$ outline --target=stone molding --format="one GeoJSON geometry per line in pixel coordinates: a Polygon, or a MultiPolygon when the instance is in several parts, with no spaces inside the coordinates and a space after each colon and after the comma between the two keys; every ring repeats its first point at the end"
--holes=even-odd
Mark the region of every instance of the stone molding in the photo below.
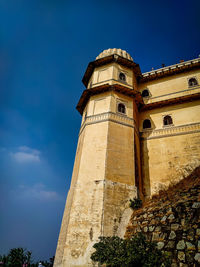
{"type": "Polygon", "coordinates": [[[152,130],[148,130],[141,132],[140,133],[141,138],[144,139],[151,139],[167,137],[172,136],[178,135],[189,134],[193,133],[200,132],[200,122],[196,123],[195,123],[178,126],[168,126],[162,129],[152,130]]]}
{"type": "Polygon", "coordinates": [[[172,75],[176,73],[180,73],[182,72],[191,70],[195,68],[199,68],[200,64],[200,58],[196,58],[188,61],[186,61],[172,65],[168,66],[158,69],[143,73],[142,72],[142,76],[140,82],[145,82],[159,78],[172,75]]]}
{"type": "Polygon", "coordinates": [[[81,127],[79,135],[80,135],[85,127],[85,126],[98,123],[107,121],[111,121],[119,124],[133,128],[134,128],[135,124],[134,119],[131,118],[126,116],[127,115],[122,115],[118,113],[110,112],[106,112],[104,113],[98,114],[90,116],[87,116],[81,127]]]}
{"type": "Polygon", "coordinates": [[[119,83],[120,83],[128,87],[133,90],[133,86],[130,84],[126,82],[122,81],[118,79],[110,78],[112,79],[108,79],[100,82],[93,83],[91,88],[88,89],[90,89],[96,86],[98,86],[106,83],[107,82],[113,81],[119,83]]]}
{"type": "MultiPolygon", "coordinates": [[[[197,86],[193,88],[188,88],[188,89],[175,92],[170,93],[157,96],[153,97],[149,97],[147,102],[146,104],[152,103],[156,101],[157,99],[161,98],[161,99],[169,96],[173,96],[170,98],[174,98],[174,95],[178,95],[175,97],[181,97],[183,94],[184,92],[184,95],[189,95],[193,94],[198,93],[200,92],[200,86],[197,86]],[[177,96],[180,94],[181,94],[181,96],[177,96]]],[[[159,101],[161,101],[160,99],[159,101]]]]}

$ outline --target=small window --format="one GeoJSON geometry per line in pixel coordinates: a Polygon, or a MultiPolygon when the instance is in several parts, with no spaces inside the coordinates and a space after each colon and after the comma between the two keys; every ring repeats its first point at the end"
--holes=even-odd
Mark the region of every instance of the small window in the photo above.
{"type": "Polygon", "coordinates": [[[124,73],[120,72],[119,74],[119,78],[120,80],[125,82],[126,81],[126,77],[124,73]]]}
{"type": "Polygon", "coordinates": [[[146,89],[142,91],[142,97],[149,97],[149,91],[146,89]]]}
{"type": "Polygon", "coordinates": [[[188,80],[188,84],[191,88],[193,86],[197,86],[198,84],[197,79],[195,78],[191,78],[188,80]]]}
{"type": "Polygon", "coordinates": [[[118,112],[125,114],[126,113],[126,109],[124,104],[120,103],[118,105],[118,112]]]}
{"type": "Polygon", "coordinates": [[[172,125],[173,123],[172,117],[168,115],[164,117],[163,120],[163,124],[164,126],[168,125],[172,125]]]}
{"type": "Polygon", "coordinates": [[[143,129],[146,129],[151,128],[151,121],[149,119],[145,119],[143,122],[143,129]]]}

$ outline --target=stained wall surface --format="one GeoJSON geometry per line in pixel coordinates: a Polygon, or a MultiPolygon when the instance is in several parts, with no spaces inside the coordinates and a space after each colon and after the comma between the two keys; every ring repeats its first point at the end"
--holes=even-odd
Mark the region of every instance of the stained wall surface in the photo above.
{"type": "Polygon", "coordinates": [[[168,99],[176,98],[184,96],[193,94],[198,93],[200,92],[200,74],[199,70],[192,70],[190,71],[173,75],[166,77],[139,84],[139,90],[142,94],[143,89],[148,89],[149,91],[150,97],[144,98],[145,105],[146,104],[147,104],[165,100],[168,99]],[[194,78],[198,81],[199,81],[197,86],[190,86],[188,82],[190,78],[194,78]]]}
{"type": "MultiPolygon", "coordinates": [[[[159,107],[140,112],[139,117],[139,125],[141,140],[141,149],[143,189],[145,197],[149,197],[156,193],[161,189],[166,188],[170,183],[174,183],[188,175],[196,167],[200,164],[200,100],[185,101],[187,102],[172,104],[164,105],[161,103],[159,107]],[[169,115],[172,119],[172,124],[168,125],[164,125],[164,117],[169,115]],[[152,128],[144,129],[143,124],[146,119],[150,120],[152,128]]],[[[145,104],[150,104],[156,101],[160,101],[169,100],[173,98],[179,99],[188,95],[192,96],[200,92],[200,86],[198,85],[190,87],[188,82],[191,77],[195,77],[200,82],[200,76],[199,71],[195,70],[186,73],[174,75],[170,77],[163,78],[156,81],[152,81],[140,86],[140,91],[142,92],[144,88],[149,90],[151,96],[144,98],[145,104]]]]}
{"type": "Polygon", "coordinates": [[[91,254],[93,250],[92,245],[98,241],[98,237],[104,235],[113,235],[117,233],[121,234],[125,232],[126,226],[122,227],[120,223],[127,208],[130,198],[136,197],[137,193],[134,176],[134,131],[133,108],[132,98],[124,96],[118,93],[108,92],[91,97],[84,111],[85,115],[82,122],[76,156],[71,185],[64,214],[56,255],[55,267],[89,266],[93,266],[90,259],[91,254]],[[118,113],[118,103],[125,103],[126,109],[125,114],[118,113]]]}
{"type": "Polygon", "coordinates": [[[149,198],[160,190],[167,187],[170,183],[174,183],[190,174],[200,163],[200,100],[196,97],[200,92],[200,72],[196,70],[191,70],[161,78],[157,77],[146,82],[138,80],[133,70],[114,62],[104,66],[96,67],[88,82],[88,89],[107,84],[118,84],[134,91],[138,90],[142,93],[145,88],[149,91],[149,96],[143,98],[144,103],[137,103],[138,100],[113,90],[91,95],[84,108],[71,185],[66,204],[55,259],[54,267],[95,266],[90,260],[93,244],[97,242],[100,235],[108,236],[117,235],[123,237],[131,212],[129,205],[129,200],[137,196],[149,198]],[[164,125],[163,121],[165,116],[170,116],[173,122],[169,125],[164,125]],[[143,123],[147,118],[152,123],[150,128],[144,130],[143,123]],[[190,78],[195,78],[199,83],[191,87],[188,83],[190,78]],[[119,112],[118,107],[120,103],[125,105],[125,114],[119,112]],[[126,75],[126,81],[119,80],[120,71],[126,75]],[[184,96],[188,100],[181,101],[184,96]],[[172,104],[171,99],[177,99],[172,104]]]}
{"type": "Polygon", "coordinates": [[[109,85],[116,84],[121,84],[131,89],[133,89],[133,72],[128,68],[115,63],[111,63],[113,64],[107,64],[106,66],[96,67],[90,79],[88,84],[88,88],[89,88],[102,85],[103,84],[111,84],[109,85]],[[126,76],[126,81],[124,82],[119,79],[119,76],[120,72],[124,73],[126,76]]]}

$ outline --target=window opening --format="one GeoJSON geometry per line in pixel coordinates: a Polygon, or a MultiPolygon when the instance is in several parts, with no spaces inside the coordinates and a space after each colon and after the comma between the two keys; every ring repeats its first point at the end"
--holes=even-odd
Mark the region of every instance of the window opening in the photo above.
{"type": "Polygon", "coordinates": [[[163,118],[163,123],[165,127],[165,125],[169,125],[173,124],[173,121],[171,116],[168,115],[163,118]]]}
{"type": "Polygon", "coordinates": [[[151,128],[151,121],[149,119],[145,119],[143,122],[143,129],[151,128]]]}
{"type": "Polygon", "coordinates": [[[118,105],[118,112],[125,114],[126,113],[126,109],[124,104],[120,103],[118,105]]]}
{"type": "Polygon", "coordinates": [[[142,97],[148,97],[149,95],[149,91],[146,89],[142,91],[142,97]]]}
{"type": "Polygon", "coordinates": [[[188,85],[191,86],[197,86],[198,84],[197,79],[195,78],[190,78],[188,82],[188,85]]]}
{"type": "Polygon", "coordinates": [[[119,75],[119,79],[122,81],[126,81],[126,77],[124,73],[120,72],[119,75]]]}

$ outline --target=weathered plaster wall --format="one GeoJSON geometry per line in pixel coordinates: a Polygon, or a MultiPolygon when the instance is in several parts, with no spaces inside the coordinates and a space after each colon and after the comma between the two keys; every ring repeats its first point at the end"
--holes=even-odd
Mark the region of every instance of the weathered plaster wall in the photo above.
{"type": "Polygon", "coordinates": [[[73,173],[71,186],[65,210],[56,254],[55,267],[92,266],[90,259],[93,244],[97,242],[100,235],[113,235],[117,233],[124,233],[125,229],[124,223],[120,225],[122,219],[130,198],[136,197],[137,191],[135,187],[134,166],[134,132],[133,107],[132,99],[116,93],[111,92],[91,97],[90,103],[87,107],[87,114],[82,122],[73,173]],[[126,114],[121,114],[117,112],[117,105],[118,101],[123,101],[126,106],[126,114]],[[94,106],[98,101],[98,109],[94,106]]]}
{"type": "MultiPolygon", "coordinates": [[[[155,193],[160,189],[186,176],[199,164],[200,156],[200,109],[199,100],[182,104],[171,105],[137,113],[137,107],[133,99],[113,91],[91,96],[84,110],[72,179],[71,186],[68,196],[63,218],[54,267],[92,266],[90,259],[93,244],[97,241],[100,235],[123,235],[127,221],[130,215],[128,204],[129,199],[137,195],[135,184],[140,190],[140,198],[143,194],[148,197],[155,193]],[[173,125],[163,128],[163,118],[166,114],[173,117],[173,125]],[[152,128],[144,131],[142,125],[144,119],[150,119],[152,123],[152,128]],[[120,114],[117,109],[118,103],[123,103],[126,107],[126,114],[120,114]]],[[[190,71],[145,83],[139,85],[133,71],[116,63],[95,68],[88,84],[88,88],[108,84],[120,84],[134,90],[142,90],[148,88],[150,92],[150,97],[144,99],[145,104],[193,94],[200,92],[200,86],[188,87],[188,78],[195,77],[200,82],[199,71],[190,71]],[[123,72],[126,76],[125,82],[119,80],[119,72],[123,72]]]]}
{"type": "Polygon", "coordinates": [[[155,102],[182,96],[192,94],[199,92],[200,92],[200,74],[199,70],[194,70],[190,71],[186,72],[188,73],[183,73],[170,76],[155,80],[150,81],[145,83],[139,84],[139,90],[141,93],[144,89],[148,89],[150,93],[150,97],[144,98],[145,105],[146,104],[147,104],[155,102]],[[188,84],[188,79],[194,77],[197,79],[199,85],[197,86],[190,87],[188,84]]]}
{"type": "Polygon", "coordinates": [[[147,111],[144,111],[139,114],[140,122],[140,132],[149,132],[149,136],[151,136],[151,132],[148,131],[143,129],[143,122],[146,118],[151,120],[152,130],[158,130],[162,129],[163,130],[169,128],[173,126],[179,126],[188,125],[200,122],[200,100],[195,101],[179,104],[167,106],[162,107],[147,111]],[[165,115],[169,115],[172,117],[173,121],[173,125],[169,126],[164,126],[163,123],[163,119],[165,115]]]}
{"type": "Polygon", "coordinates": [[[171,184],[183,178],[192,172],[194,168],[200,164],[200,133],[190,133],[192,134],[187,134],[171,136],[160,138],[147,140],[143,140],[142,143],[143,154],[142,161],[142,166],[144,186],[144,191],[146,198],[156,193],[161,189],[165,188],[171,184]]]}
{"type": "Polygon", "coordinates": [[[93,86],[98,86],[104,84],[121,84],[126,86],[132,89],[133,87],[133,74],[132,70],[128,68],[118,64],[114,63],[110,64],[105,65],[107,66],[96,67],[90,79],[88,84],[88,88],[95,87],[93,86]],[[126,82],[124,82],[120,81],[119,77],[119,73],[122,72],[126,75],[126,82]]]}
{"type": "Polygon", "coordinates": [[[142,152],[142,168],[144,188],[144,192],[147,197],[158,192],[162,188],[172,183],[181,179],[190,173],[194,168],[200,164],[200,100],[187,103],[165,107],[143,112],[140,115],[141,146],[142,152]],[[152,129],[143,130],[142,127],[143,120],[147,118],[151,120],[152,125],[152,129]],[[173,125],[163,126],[163,117],[166,115],[170,115],[173,120],[173,125]]]}

